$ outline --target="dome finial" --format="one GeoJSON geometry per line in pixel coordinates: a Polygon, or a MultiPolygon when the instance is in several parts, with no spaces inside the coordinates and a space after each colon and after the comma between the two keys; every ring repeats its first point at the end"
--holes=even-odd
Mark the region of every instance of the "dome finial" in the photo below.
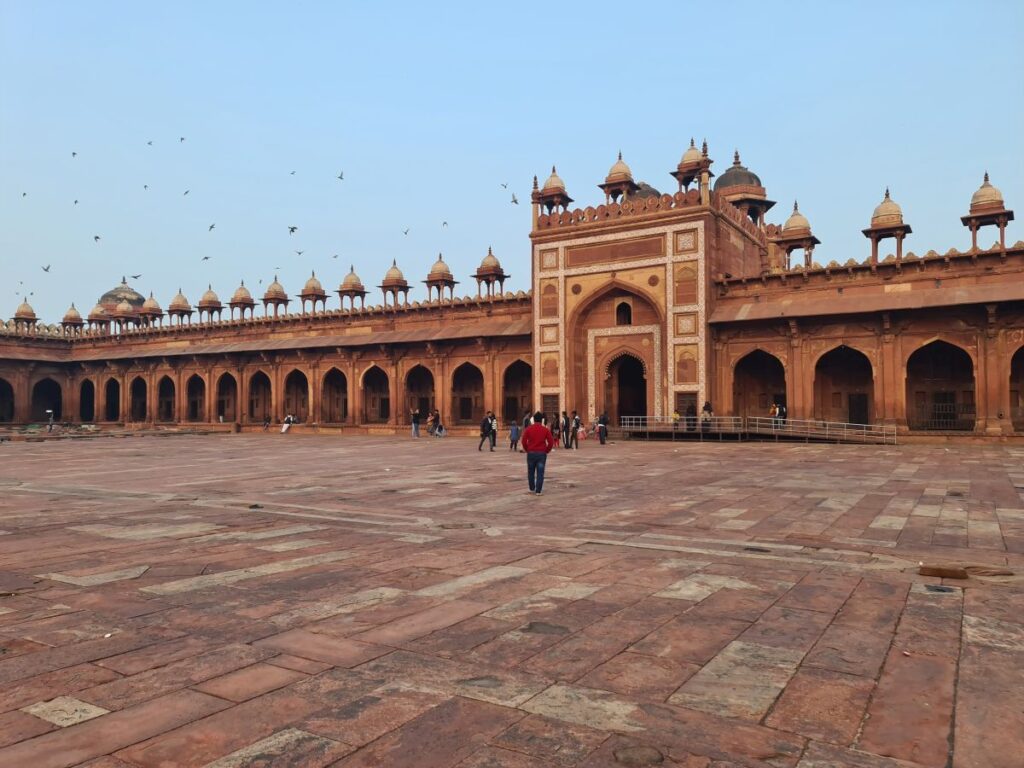
{"type": "Polygon", "coordinates": [[[741,163],[740,162],[740,157],[739,153],[737,148],[737,150],[734,150],[734,158],[733,165],[738,167],[741,163]]]}
{"type": "Polygon", "coordinates": [[[555,165],[553,163],[552,168],[552,174],[556,174],[557,173],[555,165]]]}
{"type": "Polygon", "coordinates": [[[122,284],[127,285],[126,277],[123,274],[122,279],[122,284]]]}
{"type": "Polygon", "coordinates": [[[798,212],[798,204],[796,200],[794,200],[793,212],[795,213],[798,212]]]}
{"type": "Polygon", "coordinates": [[[488,250],[488,255],[493,255],[492,250],[492,246],[489,245],[488,250]]]}
{"type": "Polygon", "coordinates": [[[536,190],[538,189],[538,177],[534,174],[533,181],[533,189],[536,190]]]}
{"type": "Polygon", "coordinates": [[[695,140],[692,136],[690,146],[691,148],[695,148],[695,140]]]}
{"type": "Polygon", "coordinates": [[[702,141],[702,155],[707,158],[708,152],[708,145],[707,143],[706,138],[702,141]]]}
{"type": "Polygon", "coordinates": [[[618,160],[621,161],[622,159],[622,153],[621,148],[618,152],[618,160]]]}
{"type": "Polygon", "coordinates": [[[350,265],[350,273],[353,273],[354,275],[354,265],[350,265]]]}
{"type": "Polygon", "coordinates": [[[987,171],[987,169],[984,174],[984,183],[989,183],[989,175],[987,171]]]}
{"type": "Polygon", "coordinates": [[[884,197],[885,201],[890,199],[890,192],[888,187],[886,187],[884,197]]]}
{"type": "Polygon", "coordinates": [[[397,266],[396,259],[393,258],[393,266],[397,266]]]}
{"type": "Polygon", "coordinates": [[[315,277],[315,270],[312,270],[311,272],[311,276],[314,277],[315,277]]]}

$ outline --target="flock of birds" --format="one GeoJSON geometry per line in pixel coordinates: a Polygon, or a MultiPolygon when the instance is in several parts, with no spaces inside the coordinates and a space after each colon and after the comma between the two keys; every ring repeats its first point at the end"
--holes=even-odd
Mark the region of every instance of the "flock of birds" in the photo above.
{"type": "MultiPolygon", "coordinates": [[[[299,225],[287,225],[288,234],[292,236],[299,232],[299,225]]],[[[50,274],[53,264],[40,265],[42,272],[50,274]]],[[[340,170],[335,179],[340,182],[345,182],[345,175],[344,170],[340,170]]],[[[519,200],[513,191],[509,204],[519,205],[519,200]]],[[[99,233],[92,236],[94,244],[99,244],[103,238],[99,233]]],[[[215,221],[207,226],[207,233],[213,232],[217,225],[215,221]]],[[[31,296],[35,293],[30,291],[26,294],[22,291],[16,291],[15,295],[31,296]]],[[[409,226],[401,230],[404,236],[408,236],[411,230],[409,226]]],[[[303,256],[307,251],[296,249],[295,254],[299,257],[303,256]]],[[[186,143],[186,136],[179,136],[178,145],[186,143]]],[[[200,262],[210,261],[212,256],[206,255],[201,257],[200,262]]],[[[504,182],[499,185],[503,190],[508,190],[509,182],[504,182]]],[[[448,221],[441,221],[441,228],[446,230],[449,226],[448,221]]],[[[77,158],[79,154],[76,150],[71,152],[72,159],[77,158]]],[[[136,281],[144,275],[140,274],[130,275],[136,281]]],[[[154,140],[147,140],[146,145],[150,147],[154,146],[154,140]]],[[[181,196],[188,196],[191,190],[186,188],[181,196]]],[[[148,184],[142,184],[143,190],[147,192],[150,188],[148,184]]],[[[29,192],[23,191],[20,197],[27,198],[29,192]]],[[[81,202],[77,198],[73,200],[73,205],[77,205],[81,202]]],[[[296,171],[291,169],[289,176],[296,176],[296,171]]],[[[339,259],[339,254],[333,254],[331,259],[339,259]]],[[[274,270],[280,270],[281,266],[275,266],[274,270]]],[[[24,286],[24,281],[19,281],[19,285],[24,286]]]]}

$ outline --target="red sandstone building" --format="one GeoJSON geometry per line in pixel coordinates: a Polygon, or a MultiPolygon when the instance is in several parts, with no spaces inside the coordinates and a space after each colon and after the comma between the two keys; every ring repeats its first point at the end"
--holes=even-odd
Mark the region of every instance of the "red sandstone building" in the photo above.
{"type": "Polygon", "coordinates": [[[576,209],[555,169],[542,186],[534,179],[530,292],[504,293],[505,271],[489,250],[474,275],[476,295],[458,299],[455,278],[440,256],[425,279],[428,301],[408,301],[412,286],[394,262],[379,283],[383,304],[366,306],[368,291],[353,268],[337,288],[342,308],[330,310],[327,292],[314,274],[294,296],[275,279],[258,302],[242,283],[225,305],[211,287],[194,305],[179,291],[165,309],[124,282],[102,296],[85,318],[73,305],[59,325],[42,325],[26,302],[0,330],[0,423],[44,422],[48,409],[61,421],[119,424],[237,424],[249,429],[292,413],[302,422],[326,428],[392,431],[409,422],[411,409],[439,410],[446,425],[475,425],[487,409],[514,420],[530,409],[578,410],[590,420],[605,409],[612,418],[637,415],[666,418],[709,400],[718,415],[765,416],[773,402],[786,403],[790,419],[896,425],[901,431],[949,431],[1008,436],[1024,430],[1024,241],[1006,246],[1005,229],[1014,216],[986,175],[961,222],[971,231],[970,250],[917,255],[903,246],[912,229],[887,191],[869,220],[864,258],[821,264],[813,257],[818,240],[797,205],[781,226],[765,222],[774,205],[757,175],[741,165],[739,156],[716,178],[707,151],[691,143],[675,170],[668,194],[636,180],[620,156],[601,185],[604,203],[576,209]],[[978,245],[986,226],[999,232],[993,246],[978,245]],[[882,257],[879,248],[891,239],[895,253],[882,257]]]}

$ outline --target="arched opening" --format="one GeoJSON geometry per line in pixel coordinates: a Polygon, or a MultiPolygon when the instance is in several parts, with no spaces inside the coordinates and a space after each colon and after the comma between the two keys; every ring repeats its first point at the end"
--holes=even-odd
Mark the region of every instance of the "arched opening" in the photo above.
{"type": "Polygon", "coordinates": [[[115,422],[120,420],[121,416],[121,386],[119,381],[115,379],[109,379],[106,383],[104,390],[105,403],[104,420],[108,422],[115,422]]]}
{"type": "Polygon", "coordinates": [[[96,393],[95,386],[92,380],[84,379],[80,385],[79,408],[79,420],[84,423],[94,422],[96,417],[95,408],[95,397],[96,393]]]}
{"type": "Polygon", "coordinates": [[[289,373],[285,380],[285,413],[292,415],[297,422],[302,423],[308,421],[308,410],[309,390],[308,379],[304,373],[296,369],[289,373]]]}
{"type": "Polygon", "coordinates": [[[250,378],[249,389],[249,416],[252,421],[262,423],[272,419],[272,389],[269,377],[263,371],[258,371],[250,378]]]}
{"type": "Polygon", "coordinates": [[[1024,346],[1016,351],[1011,360],[1010,385],[1010,415],[1015,431],[1024,431],[1024,346]]]}
{"type": "Polygon", "coordinates": [[[176,412],[175,401],[175,384],[169,376],[163,376],[158,383],[158,399],[157,420],[161,422],[171,422],[175,421],[176,412]]]}
{"type": "Polygon", "coordinates": [[[13,421],[14,415],[14,391],[12,385],[4,379],[0,379],[0,423],[9,423],[13,421]]]}
{"type": "Polygon", "coordinates": [[[618,304],[615,311],[616,317],[616,326],[627,326],[632,325],[632,308],[628,303],[623,301],[618,304]]]}
{"type": "Polygon", "coordinates": [[[47,378],[39,381],[33,387],[31,395],[31,420],[36,421],[48,421],[52,412],[53,419],[58,422],[62,416],[62,393],[60,385],[52,379],[47,378]]]}
{"type": "Polygon", "coordinates": [[[733,390],[734,415],[746,417],[769,417],[772,403],[787,406],[785,369],[777,357],[761,350],[754,350],[742,358],[735,366],[733,390]]]}
{"type": "Polygon", "coordinates": [[[147,413],[147,388],[145,380],[140,377],[136,377],[131,383],[129,392],[130,398],[129,413],[131,422],[145,422],[147,413]]]}
{"type": "Polygon", "coordinates": [[[343,373],[336,368],[332,368],[325,376],[323,382],[321,401],[321,421],[325,423],[342,423],[347,421],[348,415],[347,378],[343,373]]]}
{"type": "Polygon", "coordinates": [[[407,410],[411,413],[414,409],[418,409],[424,422],[428,413],[434,409],[435,405],[434,378],[432,372],[422,365],[416,365],[408,373],[406,379],[406,388],[407,410]]]}
{"type": "Polygon", "coordinates": [[[484,415],[484,381],[482,372],[474,365],[467,362],[459,366],[453,374],[452,385],[453,422],[466,424],[480,422],[484,415]]]}
{"type": "Polygon", "coordinates": [[[363,383],[364,423],[386,423],[390,417],[390,407],[389,380],[387,374],[377,366],[373,366],[363,375],[363,383]]]}
{"type": "Polygon", "coordinates": [[[503,405],[502,412],[503,420],[507,422],[519,421],[527,411],[531,410],[532,400],[532,366],[521,360],[517,360],[506,368],[503,377],[503,405]]]}
{"type": "Polygon", "coordinates": [[[906,376],[906,395],[908,428],[916,430],[974,430],[976,420],[973,361],[965,350],[944,341],[936,340],[915,351],[907,361],[906,376]]]}
{"type": "Polygon", "coordinates": [[[857,424],[872,424],[874,408],[873,397],[873,373],[870,361],[863,353],[850,347],[843,345],[828,352],[819,359],[815,368],[814,401],[814,417],[824,421],[857,424]]]}
{"type": "MultiPolygon", "coordinates": [[[[223,373],[217,382],[216,399],[216,419],[221,422],[234,422],[238,420],[238,387],[236,379],[232,374],[223,373]]],[[[203,400],[205,400],[205,384],[203,390],[203,400]]]]}
{"type": "Polygon", "coordinates": [[[193,374],[186,382],[186,409],[187,407],[186,420],[189,422],[200,422],[205,420],[205,391],[206,387],[204,379],[197,374],[193,374]]]}
{"type": "Polygon", "coordinates": [[[608,367],[608,376],[606,380],[604,409],[613,424],[618,423],[623,416],[648,416],[647,384],[643,362],[632,354],[623,354],[616,358],[608,367]]]}

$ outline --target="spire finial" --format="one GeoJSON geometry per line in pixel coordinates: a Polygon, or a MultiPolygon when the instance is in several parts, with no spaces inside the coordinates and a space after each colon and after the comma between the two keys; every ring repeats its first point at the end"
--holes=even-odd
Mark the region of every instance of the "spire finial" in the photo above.
{"type": "Polygon", "coordinates": [[[886,187],[884,197],[885,201],[890,199],[890,192],[888,187],[886,187]]]}
{"type": "Polygon", "coordinates": [[[692,136],[690,146],[691,148],[695,148],[695,140],[692,136]]]}
{"type": "Polygon", "coordinates": [[[354,265],[350,265],[350,273],[353,274],[354,274],[354,265]]]}
{"type": "Polygon", "coordinates": [[[533,181],[533,189],[536,190],[538,189],[538,177],[534,174],[533,181]]]}
{"type": "Polygon", "coordinates": [[[739,153],[737,148],[737,150],[734,150],[734,160],[733,165],[735,166],[739,166],[740,164],[740,157],[739,153]]]}
{"type": "Polygon", "coordinates": [[[984,183],[989,183],[989,175],[987,171],[987,169],[984,174],[984,183]]]}
{"type": "Polygon", "coordinates": [[[393,258],[393,267],[395,267],[397,266],[396,259],[393,258]]]}
{"type": "Polygon", "coordinates": [[[488,250],[488,255],[493,255],[492,250],[492,246],[489,245],[488,250]]]}
{"type": "Polygon", "coordinates": [[[244,287],[244,279],[242,279],[241,282],[241,286],[244,287]]]}
{"type": "Polygon", "coordinates": [[[123,274],[122,279],[122,284],[127,285],[126,277],[123,274]]]}
{"type": "Polygon", "coordinates": [[[556,168],[554,164],[552,166],[552,174],[557,174],[556,168]]]}
{"type": "Polygon", "coordinates": [[[796,213],[798,212],[798,204],[796,200],[794,200],[793,212],[796,213]]]}
{"type": "Polygon", "coordinates": [[[311,270],[311,277],[314,277],[315,279],[315,270],[311,270]]]}
{"type": "Polygon", "coordinates": [[[621,148],[618,152],[618,160],[621,161],[622,159],[622,153],[621,148]]]}
{"type": "Polygon", "coordinates": [[[212,283],[208,283],[208,290],[212,290],[212,283]]]}
{"type": "Polygon", "coordinates": [[[702,154],[705,158],[706,157],[708,156],[708,147],[707,143],[706,138],[705,138],[702,143],[702,154]]]}

